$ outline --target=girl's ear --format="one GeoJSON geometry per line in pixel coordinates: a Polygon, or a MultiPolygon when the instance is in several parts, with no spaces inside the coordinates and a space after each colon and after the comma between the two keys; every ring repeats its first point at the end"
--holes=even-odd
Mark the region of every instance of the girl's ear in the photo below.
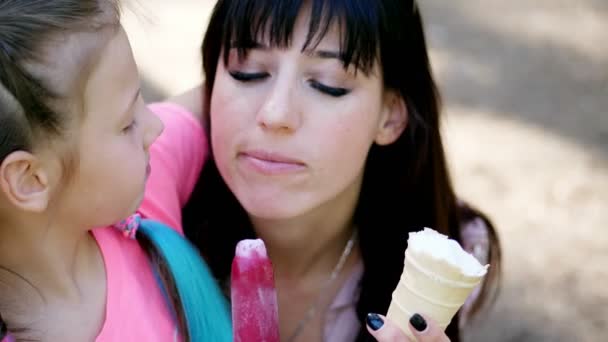
{"type": "Polygon", "coordinates": [[[11,204],[20,209],[25,211],[36,212],[42,212],[47,209],[50,199],[49,175],[36,156],[28,152],[21,151],[17,151],[8,155],[0,165],[0,190],[11,204]]]}

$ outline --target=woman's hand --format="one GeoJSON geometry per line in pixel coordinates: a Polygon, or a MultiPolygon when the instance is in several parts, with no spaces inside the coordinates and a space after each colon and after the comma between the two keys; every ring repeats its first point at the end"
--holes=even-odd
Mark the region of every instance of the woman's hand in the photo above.
{"type": "Polygon", "coordinates": [[[417,314],[413,315],[409,322],[408,327],[416,339],[412,340],[406,336],[402,330],[393,322],[388,319],[384,316],[376,314],[369,314],[367,318],[367,328],[371,335],[379,342],[450,342],[449,338],[445,335],[444,331],[438,327],[434,321],[425,318],[417,314]]]}

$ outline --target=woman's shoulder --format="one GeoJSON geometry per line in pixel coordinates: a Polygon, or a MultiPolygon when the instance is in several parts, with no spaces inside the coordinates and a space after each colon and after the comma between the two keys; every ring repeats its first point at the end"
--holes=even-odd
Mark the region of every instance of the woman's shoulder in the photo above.
{"type": "Polygon", "coordinates": [[[148,103],[148,109],[158,116],[165,125],[169,124],[170,125],[177,121],[177,123],[194,127],[202,128],[202,123],[199,115],[180,103],[167,100],[167,101],[148,103]]]}
{"type": "Polygon", "coordinates": [[[195,118],[200,122],[202,121],[203,105],[203,101],[204,93],[202,84],[197,86],[186,91],[167,100],[166,102],[175,105],[173,106],[178,106],[183,110],[188,112],[195,118]]]}
{"type": "Polygon", "coordinates": [[[493,228],[492,224],[488,218],[481,212],[463,201],[458,202],[460,214],[460,236],[463,249],[472,254],[482,264],[488,264],[490,260],[491,236],[493,228]]]}
{"type": "Polygon", "coordinates": [[[182,214],[182,209],[190,197],[199,177],[203,166],[209,154],[209,148],[207,136],[200,122],[189,109],[172,102],[149,103],[149,109],[155,113],[165,125],[162,133],[150,147],[149,151],[151,171],[147,180],[144,198],[138,211],[145,217],[159,220],[168,224],[181,232],[182,214]]]}
{"type": "Polygon", "coordinates": [[[460,226],[460,235],[462,247],[471,254],[483,265],[490,265],[490,270],[484,281],[475,288],[464,304],[460,314],[460,324],[461,328],[487,303],[491,303],[495,297],[498,286],[500,275],[500,261],[501,257],[499,240],[495,228],[490,220],[484,213],[465,202],[459,200],[460,226]]]}

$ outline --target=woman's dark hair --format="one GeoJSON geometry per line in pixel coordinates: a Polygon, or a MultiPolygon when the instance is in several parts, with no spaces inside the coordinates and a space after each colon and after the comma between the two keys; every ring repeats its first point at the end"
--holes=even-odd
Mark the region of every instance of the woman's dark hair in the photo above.
{"type": "Polygon", "coordinates": [[[6,325],[0,314],[0,342],[6,337],[8,332],[7,329],[6,325]]]}
{"type": "MultiPolygon", "coordinates": [[[[325,35],[332,24],[339,23],[342,34],[341,49],[346,67],[352,65],[363,72],[369,72],[376,61],[380,66],[385,87],[399,92],[406,102],[409,114],[408,127],[395,143],[387,146],[372,145],[365,167],[363,183],[354,221],[359,230],[360,244],[365,271],[362,279],[360,296],[357,306],[357,314],[363,326],[357,341],[370,339],[364,327],[365,315],[370,312],[386,313],[391,300],[391,295],[401,276],[408,233],[428,226],[459,241],[461,223],[480,213],[471,208],[459,206],[451,182],[440,133],[440,99],[431,70],[421,15],[411,0],[372,0],[364,1],[342,0],[219,0],[214,8],[202,47],[203,67],[207,84],[205,96],[206,128],[213,129],[208,118],[217,65],[223,50],[236,45],[243,54],[259,36],[272,46],[289,47],[296,19],[304,4],[310,5],[311,15],[307,45],[311,48],[325,35]]],[[[212,157],[205,165],[194,193],[184,212],[186,235],[201,249],[216,277],[221,280],[228,279],[235,245],[240,239],[251,238],[255,235],[247,214],[224,182],[212,157]]],[[[485,216],[481,216],[489,227],[491,244],[490,269],[481,294],[471,313],[475,312],[489,296],[488,291],[498,283],[500,251],[496,233],[485,216]]],[[[446,332],[452,341],[459,341],[458,320],[456,315],[446,332]]]]}

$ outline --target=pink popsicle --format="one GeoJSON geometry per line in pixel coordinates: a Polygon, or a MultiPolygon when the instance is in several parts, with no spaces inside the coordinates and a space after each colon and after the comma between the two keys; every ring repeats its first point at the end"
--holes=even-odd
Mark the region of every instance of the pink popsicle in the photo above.
{"type": "Polygon", "coordinates": [[[237,245],[235,256],[232,264],[231,289],[232,314],[234,342],[279,342],[278,310],[276,290],[274,283],[273,269],[264,244],[261,239],[249,239],[240,241],[237,245]]]}

